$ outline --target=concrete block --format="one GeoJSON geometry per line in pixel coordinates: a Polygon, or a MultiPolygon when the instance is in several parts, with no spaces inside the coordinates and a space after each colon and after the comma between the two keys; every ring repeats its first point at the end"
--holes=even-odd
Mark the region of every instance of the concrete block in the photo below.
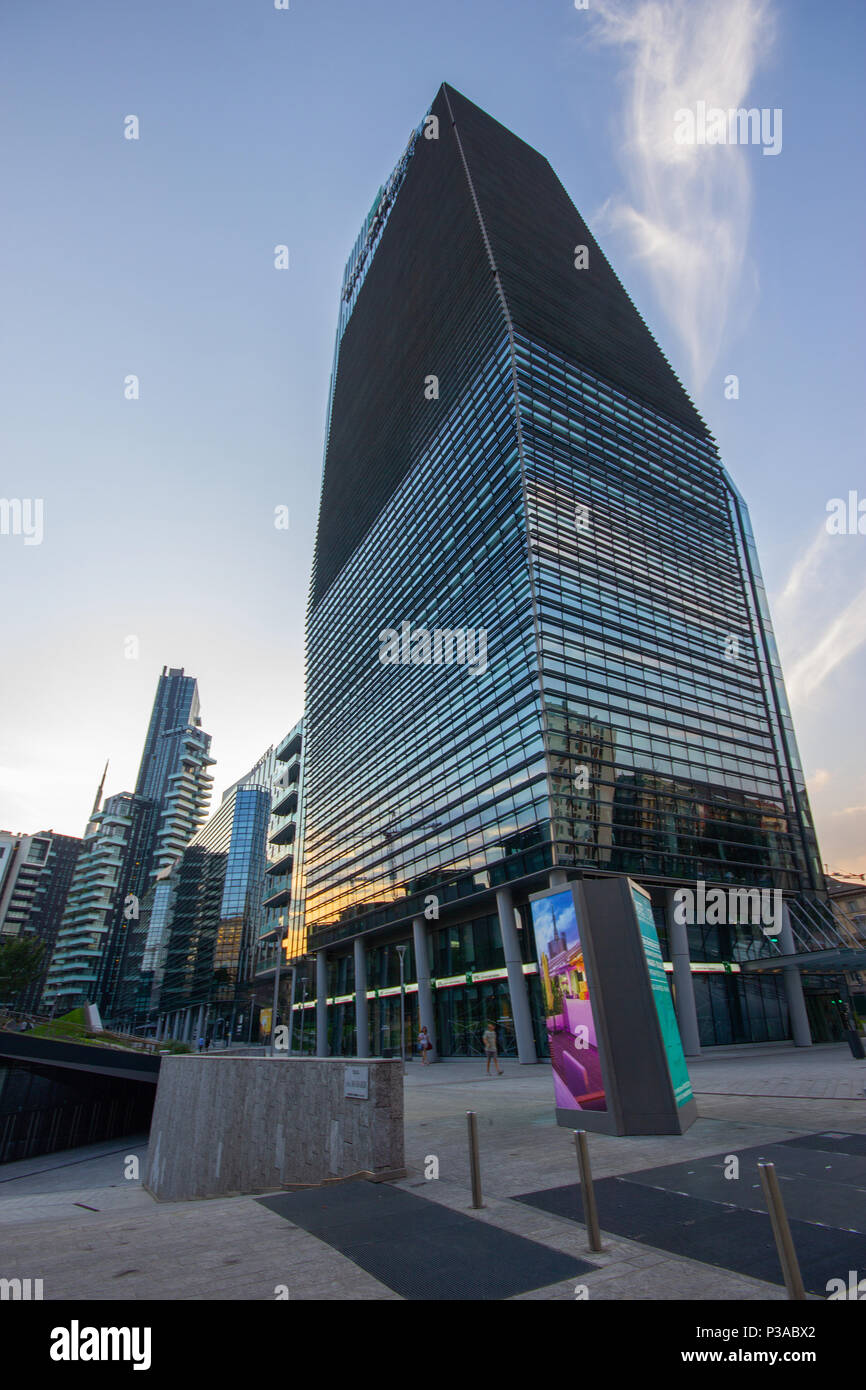
{"type": "Polygon", "coordinates": [[[297,1058],[200,1054],[163,1057],[142,1186],[160,1201],[174,1201],[267,1191],[348,1178],[362,1172],[380,1176],[401,1174],[404,1167],[403,1090],[402,1067],[398,1059],[297,1058]],[[361,1065],[368,1071],[368,1098],[345,1095],[347,1067],[361,1065]]]}

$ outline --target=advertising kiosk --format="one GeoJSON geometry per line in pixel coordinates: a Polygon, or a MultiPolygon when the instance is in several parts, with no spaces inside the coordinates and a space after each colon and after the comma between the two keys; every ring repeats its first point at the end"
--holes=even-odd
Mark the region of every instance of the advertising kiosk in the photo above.
{"type": "Polygon", "coordinates": [[[554,1084],[557,1121],[560,1125],[622,1135],[683,1133],[698,1117],[648,894],[629,878],[577,880],[530,897],[554,1084]]]}

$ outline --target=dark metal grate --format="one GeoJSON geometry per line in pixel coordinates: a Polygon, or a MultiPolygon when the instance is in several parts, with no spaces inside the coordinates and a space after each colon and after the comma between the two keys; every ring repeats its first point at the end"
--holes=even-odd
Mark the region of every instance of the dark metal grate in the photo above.
{"type": "Polygon", "coordinates": [[[259,1198],[260,1204],[321,1239],[406,1300],[500,1300],[584,1274],[596,1266],[452,1210],[400,1188],[365,1182],[352,1182],[331,1188],[259,1198]]]}

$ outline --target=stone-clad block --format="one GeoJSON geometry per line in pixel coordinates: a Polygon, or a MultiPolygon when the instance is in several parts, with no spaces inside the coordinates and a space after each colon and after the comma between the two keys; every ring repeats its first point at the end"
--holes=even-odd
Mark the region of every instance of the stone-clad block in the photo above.
{"type": "Polygon", "coordinates": [[[159,1200],[171,1201],[273,1190],[296,1184],[313,1184],[366,1172],[381,1176],[404,1168],[402,1065],[399,1060],[201,1055],[163,1055],[152,1121],[144,1185],[159,1200]],[[368,1098],[345,1096],[347,1067],[364,1067],[368,1075],[368,1098]]]}

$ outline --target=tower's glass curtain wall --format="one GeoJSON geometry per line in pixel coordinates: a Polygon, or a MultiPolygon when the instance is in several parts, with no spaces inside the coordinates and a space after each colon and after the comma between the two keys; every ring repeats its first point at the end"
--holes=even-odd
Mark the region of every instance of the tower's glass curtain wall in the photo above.
{"type": "Polygon", "coordinates": [[[491,911],[491,890],[507,882],[516,889],[552,868],[630,874],[650,883],[709,881],[808,890],[821,885],[815,840],[745,507],[726,476],[710,434],[546,160],[451,88],[443,86],[364,225],[344,279],[309,616],[303,836],[306,927],[314,949],[409,921],[435,894],[441,914],[491,911]]]}
{"type": "Polygon", "coordinates": [[[151,882],[174,861],[206,819],[213,779],[209,769],[215,760],[210,757],[211,736],[202,731],[197,681],[182,670],[165,667],[160,677],[152,711],[136,785],[136,795],[155,801],[160,807],[159,821],[156,828],[151,869],[151,882]]]}
{"type": "Polygon", "coordinates": [[[226,793],[220,807],[179,859],[173,874],[172,899],[162,959],[156,962],[159,987],[159,1014],[169,1015],[199,1010],[200,1024],[207,1018],[209,1027],[221,1036],[230,1036],[235,1014],[254,993],[248,986],[250,960],[261,930],[266,838],[271,796],[266,786],[240,782],[226,793]]]}

